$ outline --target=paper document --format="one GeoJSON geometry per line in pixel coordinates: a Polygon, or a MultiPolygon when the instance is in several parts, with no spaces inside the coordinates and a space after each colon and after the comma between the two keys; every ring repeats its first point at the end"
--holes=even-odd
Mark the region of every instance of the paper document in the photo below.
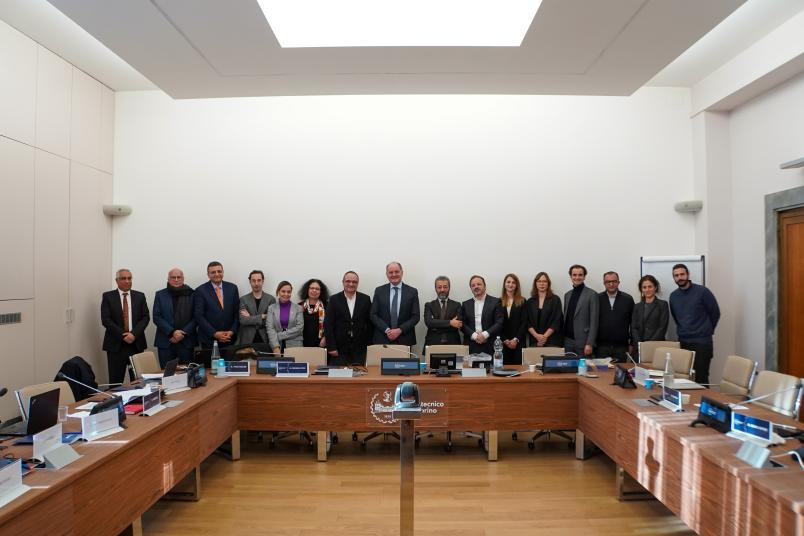
{"type": "Polygon", "coordinates": [[[146,384],[146,386],[140,389],[134,389],[117,393],[118,395],[122,397],[124,405],[128,403],[131,399],[137,397],[141,397],[150,394],[151,390],[151,386],[146,384]]]}
{"type": "Polygon", "coordinates": [[[90,411],[81,411],[70,414],[68,414],[68,417],[74,418],[78,418],[80,419],[90,415],[90,411]]]}
{"type": "Polygon", "coordinates": [[[86,411],[93,409],[97,403],[95,402],[88,402],[80,406],[78,406],[74,409],[81,410],[88,410],[86,411]]]}

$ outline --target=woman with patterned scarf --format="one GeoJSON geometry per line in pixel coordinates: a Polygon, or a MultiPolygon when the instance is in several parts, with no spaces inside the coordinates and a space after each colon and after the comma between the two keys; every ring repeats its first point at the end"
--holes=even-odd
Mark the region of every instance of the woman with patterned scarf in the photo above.
{"type": "Polygon", "coordinates": [[[324,334],[324,327],[325,311],[329,295],[326,285],[320,279],[309,279],[301,288],[299,292],[299,297],[303,300],[298,304],[302,307],[304,320],[303,339],[303,346],[308,347],[319,347],[326,348],[326,340],[324,334]]]}

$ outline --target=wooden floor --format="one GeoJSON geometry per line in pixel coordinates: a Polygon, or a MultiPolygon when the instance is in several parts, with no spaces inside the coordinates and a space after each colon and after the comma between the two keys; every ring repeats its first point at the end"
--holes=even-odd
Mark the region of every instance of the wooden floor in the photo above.
{"type": "MultiPolygon", "coordinates": [[[[524,433],[515,443],[508,433],[500,433],[501,461],[487,462],[475,439],[456,439],[451,453],[445,452],[443,436],[423,440],[416,457],[416,535],[448,536],[639,535],[687,535],[695,533],[657,501],[621,502],[615,498],[613,463],[602,453],[585,462],[577,461],[564,440],[538,441],[533,451],[528,450],[524,433]]],[[[295,438],[283,439],[274,451],[256,441],[254,434],[243,436],[242,459],[234,463],[214,454],[202,467],[202,499],[194,503],[159,501],[143,518],[144,535],[270,534],[275,536],[366,535],[398,535],[399,491],[398,441],[377,438],[364,450],[351,441],[350,434],[342,431],[327,463],[315,462],[313,449],[295,438]]]]}

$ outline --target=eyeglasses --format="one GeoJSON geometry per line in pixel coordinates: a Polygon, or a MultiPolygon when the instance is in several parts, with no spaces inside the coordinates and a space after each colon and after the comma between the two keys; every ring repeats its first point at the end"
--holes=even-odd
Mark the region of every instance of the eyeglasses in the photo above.
{"type": "Polygon", "coordinates": [[[184,279],[184,276],[169,276],[169,279],[172,280],[180,280],[184,279]]]}
{"type": "Polygon", "coordinates": [[[604,281],[604,284],[614,284],[619,283],[619,280],[611,280],[607,281],[604,281]]]}

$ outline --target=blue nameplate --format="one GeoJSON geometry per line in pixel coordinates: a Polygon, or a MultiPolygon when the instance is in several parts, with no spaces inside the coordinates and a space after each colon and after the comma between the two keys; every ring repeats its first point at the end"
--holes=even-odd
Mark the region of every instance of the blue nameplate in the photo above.
{"type": "Polygon", "coordinates": [[[231,376],[250,376],[250,362],[246,360],[240,361],[225,361],[225,374],[231,376]]]}
{"type": "Polygon", "coordinates": [[[732,412],[731,432],[741,432],[760,439],[764,441],[771,441],[772,425],[770,421],[743,414],[732,412]]]}
{"type": "Polygon", "coordinates": [[[304,362],[285,362],[281,361],[277,363],[277,377],[305,377],[309,376],[309,364],[304,362]]]}

